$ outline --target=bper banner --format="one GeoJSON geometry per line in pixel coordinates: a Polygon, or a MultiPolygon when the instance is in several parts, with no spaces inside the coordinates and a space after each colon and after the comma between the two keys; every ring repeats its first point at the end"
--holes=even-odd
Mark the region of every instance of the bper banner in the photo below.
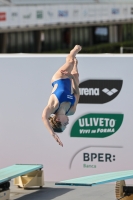
{"type": "MultiPolygon", "coordinates": [[[[57,181],[89,175],[118,171],[129,170],[133,170],[132,151],[132,147],[133,135],[132,130],[133,108],[133,94],[132,90],[133,80],[133,55],[112,55],[108,54],[96,55],[87,55],[79,53],[77,56],[78,62],[80,99],[75,114],[69,117],[69,123],[64,132],[58,134],[63,144],[62,148],[49,133],[45,127],[42,120],[42,112],[47,103],[52,91],[51,78],[58,68],[64,64],[67,56],[63,54],[33,55],[28,54],[4,55],[0,55],[0,146],[0,168],[15,164],[37,164],[39,163],[44,165],[45,181],[57,181]]],[[[37,14],[41,21],[42,13],[39,7],[37,14]]]]}

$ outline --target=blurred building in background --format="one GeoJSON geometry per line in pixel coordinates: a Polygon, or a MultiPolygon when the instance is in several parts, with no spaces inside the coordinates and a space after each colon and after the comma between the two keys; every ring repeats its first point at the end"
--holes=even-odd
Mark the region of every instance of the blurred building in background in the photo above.
{"type": "Polygon", "coordinates": [[[89,46],[97,44],[106,43],[114,43],[124,41],[128,41],[133,40],[133,0],[65,0],[0,0],[0,53],[20,53],[49,52],[58,49],[62,50],[70,48],[77,44],[84,46],[89,46]]]}

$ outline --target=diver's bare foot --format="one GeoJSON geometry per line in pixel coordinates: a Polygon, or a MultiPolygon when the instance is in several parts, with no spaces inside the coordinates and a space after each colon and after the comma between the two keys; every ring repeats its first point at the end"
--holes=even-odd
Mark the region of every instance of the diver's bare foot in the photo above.
{"type": "Polygon", "coordinates": [[[73,48],[75,48],[79,51],[81,51],[82,47],[79,45],[75,45],[75,47],[73,48]]]}

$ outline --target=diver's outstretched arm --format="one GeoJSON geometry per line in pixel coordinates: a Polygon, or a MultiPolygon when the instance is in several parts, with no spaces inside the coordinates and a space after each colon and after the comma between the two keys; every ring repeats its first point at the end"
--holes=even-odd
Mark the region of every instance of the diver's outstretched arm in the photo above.
{"type": "Polygon", "coordinates": [[[57,134],[55,133],[54,132],[52,128],[48,119],[51,113],[51,110],[48,105],[44,108],[42,115],[42,119],[44,123],[45,126],[49,132],[59,144],[60,145],[63,147],[63,144],[57,134]]]}

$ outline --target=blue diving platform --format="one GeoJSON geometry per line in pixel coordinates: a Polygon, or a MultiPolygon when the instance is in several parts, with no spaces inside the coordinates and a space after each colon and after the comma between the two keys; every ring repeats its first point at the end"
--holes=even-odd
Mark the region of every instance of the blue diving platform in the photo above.
{"type": "Polygon", "coordinates": [[[81,177],[73,179],[61,181],[54,184],[56,185],[61,185],[78,186],[93,186],[95,185],[108,183],[122,180],[131,179],[133,178],[133,170],[129,170],[127,171],[122,171],[107,173],[94,175],[81,177]]]}

